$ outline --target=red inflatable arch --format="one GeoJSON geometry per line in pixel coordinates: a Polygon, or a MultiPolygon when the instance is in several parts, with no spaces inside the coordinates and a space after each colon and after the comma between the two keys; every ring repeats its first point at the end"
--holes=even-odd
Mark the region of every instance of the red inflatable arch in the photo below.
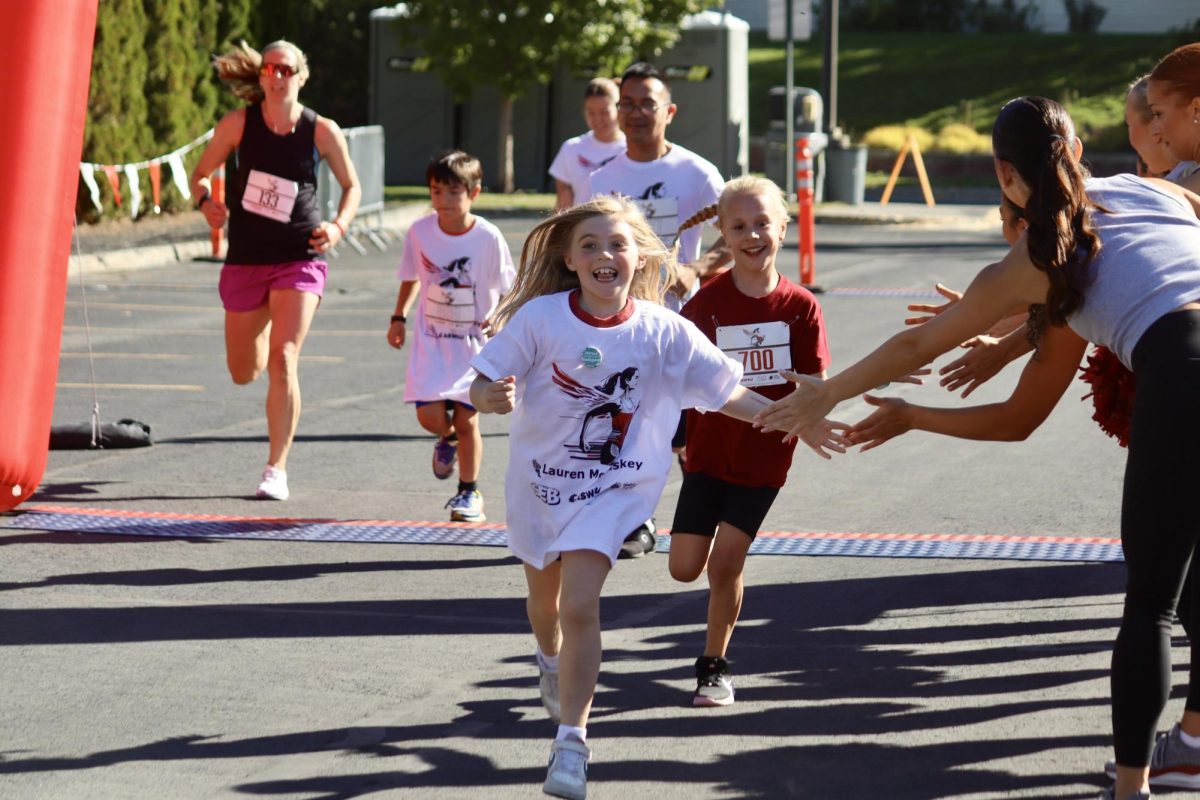
{"type": "Polygon", "coordinates": [[[7,118],[0,126],[0,174],[4,177],[0,196],[0,512],[15,508],[35,491],[45,471],[54,401],[74,211],[87,106],[89,79],[98,0],[37,1],[5,3],[4,23],[8,45],[4,69],[0,71],[0,104],[7,118]]]}

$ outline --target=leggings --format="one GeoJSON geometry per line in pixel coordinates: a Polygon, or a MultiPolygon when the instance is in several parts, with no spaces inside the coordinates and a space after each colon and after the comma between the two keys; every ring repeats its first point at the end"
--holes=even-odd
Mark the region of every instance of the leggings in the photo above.
{"type": "MultiPolygon", "coordinates": [[[[1173,617],[1200,533],[1195,497],[1200,484],[1200,311],[1181,311],[1164,315],[1147,330],[1134,349],[1132,360],[1137,382],[1121,512],[1121,537],[1128,575],[1122,622],[1113,652],[1111,682],[1116,763],[1129,767],[1148,766],[1158,721],[1171,689],[1170,638],[1173,617]]],[[[1192,638],[1187,710],[1200,711],[1200,648],[1196,637],[1192,638]]],[[[1195,579],[1188,582],[1191,614],[1200,608],[1200,585],[1195,579]]]]}

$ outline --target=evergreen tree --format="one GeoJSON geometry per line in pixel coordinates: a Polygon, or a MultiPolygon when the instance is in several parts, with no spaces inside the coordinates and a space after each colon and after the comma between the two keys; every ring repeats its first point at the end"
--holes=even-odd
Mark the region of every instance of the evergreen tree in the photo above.
{"type": "Polygon", "coordinates": [[[256,49],[281,38],[291,41],[304,51],[309,60],[311,75],[301,94],[301,101],[322,115],[333,119],[344,128],[365,124],[368,104],[369,36],[369,12],[382,4],[379,0],[262,0],[256,6],[251,27],[258,32],[258,39],[249,41],[256,49]]]}
{"type": "Polygon", "coordinates": [[[258,32],[253,28],[255,4],[252,0],[210,0],[218,9],[216,32],[211,47],[205,55],[205,62],[210,85],[216,94],[216,112],[212,116],[214,122],[223,114],[243,103],[236,96],[222,87],[216,78],[211,63],[212,56],[226,51],[244,40],[252,44],[258,39],[258,32]]]}
{"type": "MultiPolygon", "coordinates": [[[[147,22],[141,0],[106,0],[97,17],[88,105],[88,116],[82,160],[103,164],[122,164],[142,159],[153,146],[153,137],[148,125],[148,111],[146,91],[147,69],[147,54],[146,50],[147,22]]],[[[97,176],[106,209],[112,209],[111,193],[103,176],[97,176]]],[[[78,207],[87,217],[95,217],[95,212],[84,191],[78,207]]]]}
{"type": "MultiPolygon", "coordinates": [[[[171,0],[167,2],[144,0],[147,25],[146,48],[149,64],[144,91],[147,101],[148,123],[153,135],[153,146],[141,158],[156,156],[172,151],[186,144],[213,125],[212,112],[215,108],[215,91],[206,110],[195,101],[198,90],[203,98],[204,87],[212,85],[204,49],[204,34],[215,35],[215,7],[207,11],[203,6],[212,4],[206,0],[171,0]]],[[[186,207],[172,186],[168,176],[162,187],[163,208],[174,209],[186,207]]]]}

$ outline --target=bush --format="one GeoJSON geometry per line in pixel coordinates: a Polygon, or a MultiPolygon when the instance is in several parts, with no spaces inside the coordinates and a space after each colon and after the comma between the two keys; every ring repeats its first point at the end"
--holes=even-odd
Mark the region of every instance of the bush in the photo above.
{"type": "Polygon", "coordinates": [[[915,136],[918,146],[923,153],[931,149],[935,140],[934,135],[927,130],[916,126],[884,125],[869,130],[863,138],[863,142],[870,148],[898,152],[903,146],[910,135],[915,136]]]}
{"type": "Polygon", "coordinates": [[[939,152],[962,155],[969,154],[988,154],[992,151],[990,137],[963,123],[952,123],[943,127],[936,137],[932,149],[939,152]]]}
{"type": "Polygon", "coordinates": [[[846,30],[871,31],[933,31],[951,33],[971,31],[991,32],[1018,32],[1032,30],[1038,9],[1031,0],[843,0],[840,7],[839,23],[846,30]]]}
{"type": "Polygon", "coordinates": [[[1063,0],[1068,17],[1068,30],[1072,33],[1096,33],[1099,29],[1101,23],[1108,10],[1093,0],[1063,0]]]}

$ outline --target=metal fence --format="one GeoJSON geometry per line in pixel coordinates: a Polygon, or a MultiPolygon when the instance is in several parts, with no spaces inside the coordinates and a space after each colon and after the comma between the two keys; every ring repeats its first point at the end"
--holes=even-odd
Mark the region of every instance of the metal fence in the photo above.
{"type": "MultiPolygon", "coordinates": [[[[365,254],[366,250],[359,237],[365,238],[383,251],[393,234],[383,223],[384,197],[384,129],[379,125],[343,129],[350,156],[358,175],[362,196],[358,212],[344,240],[360,254],[365,254]]],[[[341,188],[326,161],[321,161],[318,175],[318,205],[326,220],[336,216],[341,198],[341,188]]]]}

